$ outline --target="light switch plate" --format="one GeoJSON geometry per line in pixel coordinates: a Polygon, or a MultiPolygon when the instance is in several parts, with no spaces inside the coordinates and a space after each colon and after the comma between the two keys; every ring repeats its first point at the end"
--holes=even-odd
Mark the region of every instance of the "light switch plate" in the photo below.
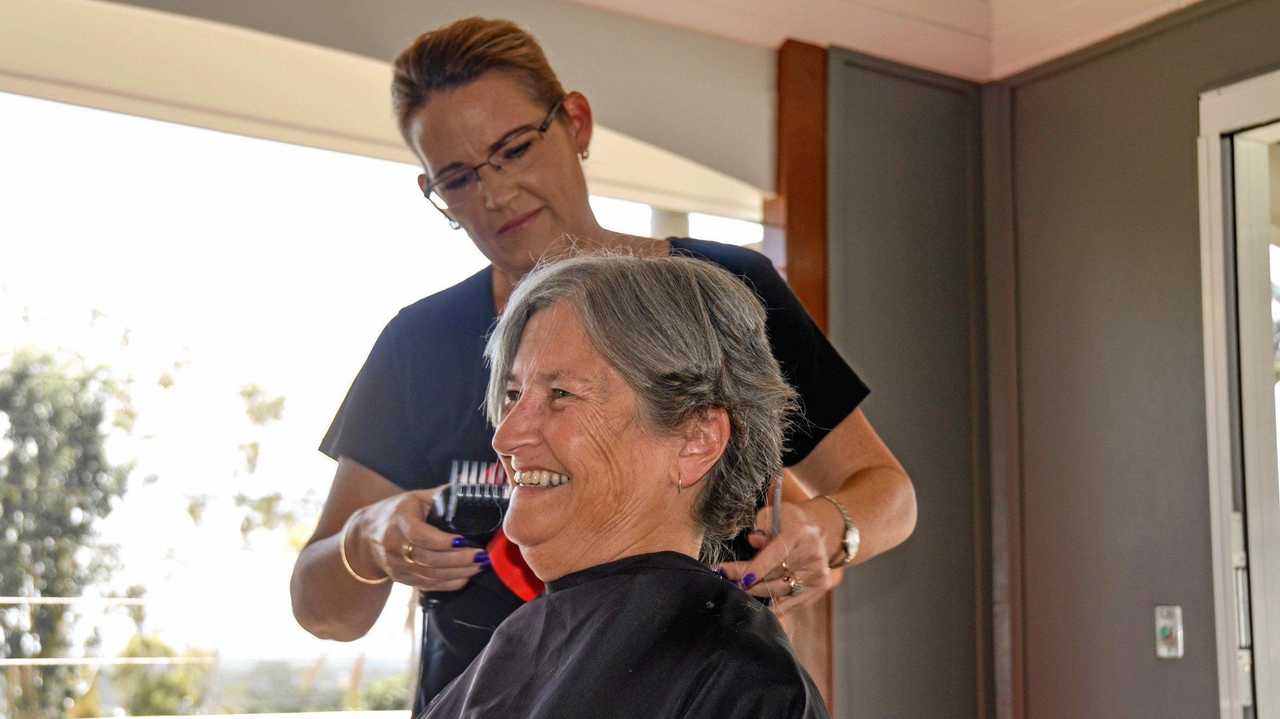
{"type": "Polygon", "coordinates": [[[1182,611],[1181,607],[1176,605],[1157,605],[1154,612],[1155,620],[1155,637],[1156,657],[1163,659],[1181,659],[1184,654],[1182,611]]]}

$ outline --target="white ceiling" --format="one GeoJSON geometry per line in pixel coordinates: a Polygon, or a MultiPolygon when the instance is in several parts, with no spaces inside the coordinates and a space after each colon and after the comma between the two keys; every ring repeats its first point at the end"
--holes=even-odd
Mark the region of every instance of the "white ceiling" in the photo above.
{"type": "MultiPolygon", "coordinates": [[[[69,0],[0,0],[0,92],[9,92],[268,139],[374,157],[415,165],[418,160],[407,150],[389,113],[386,94],[391,75],[389,63],[357,53],[291,39],[279,34],[121,4],[69,0]]],[[[758,221],[762,214],[762,188],[684,156],[597,124],[592,139],[592,156],[584,167],[592,191],[680,212],[700,212],[758,221]]],[[[657,89],[670,96],[670,87],[637,89],[633,83],[629,92],[648,104],[660,105],[657,89]]],[[[742,142],[729,141],[722,155],[742,155],[742,142]]],[[[773,145],[761,141],[755,154],[770,157],[773,145]]],[[[695,121],[686,114],[677,127],[687,131],[695,121]]],[[[730,138],[726,122],[715,122],[714,129],[730,138]]],[[[575,7],[581,14],[601,15],[575,7]]],[[[400,17],[396,27],[410,25],[400,17]]],[[[751,48],[752,54],[771,55],[751,48]]]]}
{"type": "Polygon", "coordinates": [[[1003,78],[1035,65],[1103,40],[1201,0],[793,0],[783,3],[772,0],[572,0],[577,3],[719,35],[750,44],[775,47],[788,37],[824,46],[833,45],[972,80],[983,81],[1003,78]]]}

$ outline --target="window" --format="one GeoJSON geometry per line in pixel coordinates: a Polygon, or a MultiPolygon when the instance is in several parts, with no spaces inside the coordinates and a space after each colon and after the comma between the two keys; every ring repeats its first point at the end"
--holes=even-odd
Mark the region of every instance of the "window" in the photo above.
{"type": "MultiPolygon", "coordinates": [[[[417,191],[415,167],[0,93],[3,212],[0,221],[0,517],[0,717],[62,712],[84,716],[398,708],[406,705],[417,632],[410,593],[398,586],[369,636],[352,643],[320,641],[299,628],[292,616],[287,583],[297,552],[310,534],[335,466],[315,448],[378,333],[398,308],[477,272],[486,261],[461,232],[453,232],[417,191]],[[59,443],[81,443],[59,460],[74,464],[98,449],[125,480],[117,487],[103,474],[90,492],[66,481],[66,468],[41,469],[40,456],[57,454],[59,443]],[[105,407],[105,422],[72,438],[79,418],[88,427],[95,402],[105,407]],[[58,425],[59,409],[86,414],[58,425]],[[99,380],[78,381],[100,366],[99,380]]],[[[601,222],[624,232],[648,234],[648,206],[593,197],[601,222]]]]}
{"type": "Polygon", "coordinates": [[[591,196],[590,205],[599,222],[607,229],[622,233],[645,237],[651,234],[653,211],[649,205],[621,199],[591,196]]]}
{"type": "Polygon", "coordinates": [[[742,246],[748,246],[758,250],[763,242],[763,226],[759,223],[715,215],[693,212],[688,215],[689,236],[701,239],[742,246]]]}

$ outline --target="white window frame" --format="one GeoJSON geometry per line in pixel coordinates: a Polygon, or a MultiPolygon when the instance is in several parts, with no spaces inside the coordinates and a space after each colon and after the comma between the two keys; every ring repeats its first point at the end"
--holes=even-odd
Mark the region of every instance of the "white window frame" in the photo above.
{"type": "MultiPolygon", "coordinates": [[[[1249,442],[1244,454],[1245,490],[1252,510],[1247,517],[1250,557],[1252,617],[1241,617],[1234,596],[1232,454],[1231,344],[1236,333],[1229,323],[1238,309],[1228,306],[1235,280],[1229,269],[1227,243],[1235,241],[1225,202],[1235,200],[1224,191],[1232,178],[1224,176],[1224,167],[1232,167],[1224,155],[1224,137],[1280,119],[1280,70],[1200,95],[1200,134],[1198,140],[1200,195],[1202,294],[1209,499],[1211,518],[1215,627],[1220,713],[1224,719],[1240,718],[1248,700],[1247,677],[1237,658],[1237,628],[1240,620],[1252,620],[1255,705],[1271,717],[1280,716],[1280,636],[1280,621],[1270,621],[1264,601],[1269,585],[1280,582],[1280,486],[1274,472],[1276,450],[1273,442],[1249,442]]],[[[1267,402],[1244,407],[1245,422],[1267,419],[1259,413],[1269,414],[1274,427],[1274,411],[1257,405],[1272,405],[1271,387],[1266,387],[1267,402]]],[[[1239,308],[1241,325],[1250,326],[1257,309],[1246,305],[1239,308]]],[[[1249,387],[1242,386],[1241,395],[1248,395],[1249,387]]]]}

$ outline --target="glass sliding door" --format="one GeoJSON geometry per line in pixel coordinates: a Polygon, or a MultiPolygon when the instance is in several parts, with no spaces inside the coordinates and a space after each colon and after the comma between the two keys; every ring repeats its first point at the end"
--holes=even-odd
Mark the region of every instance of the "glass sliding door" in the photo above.
{"type": "Polygon", "coordinates": [[[1231,136],[1232,214],[1234,232],[1239,388],[1239,454],[1244,482],[1239,505],[1244,509],[1240,543],[1232,553],[1236,579],[1235,594],[1238,614],[1249,620],[1238,623],[1237,640],[1245,670],[1257,666],[1255,685],[1262,700],[1255,708],[1260,717],[1280,716],[1278,708],[1266,700],[1276,688],[1266,679],[1277,668],[1277,648],[1267,638],[1280,622],[1280,553],[1272,549],[1280,532],[1280,464],[1277,417],[1280,413],[1280,121],[1231,136]]]}
{"type": "Polygon", "coordinates": [[[1201,274],[1204,350],[1208,506],[1210,510],[1214,603],[1214,633],[1221,718],[1256,717],[1280,719],[1280,445],[1277,419],[1280,411],[1280,213],[1280,70],[1201,93],[1198,153],[1200,176],[1201,274]]]}

